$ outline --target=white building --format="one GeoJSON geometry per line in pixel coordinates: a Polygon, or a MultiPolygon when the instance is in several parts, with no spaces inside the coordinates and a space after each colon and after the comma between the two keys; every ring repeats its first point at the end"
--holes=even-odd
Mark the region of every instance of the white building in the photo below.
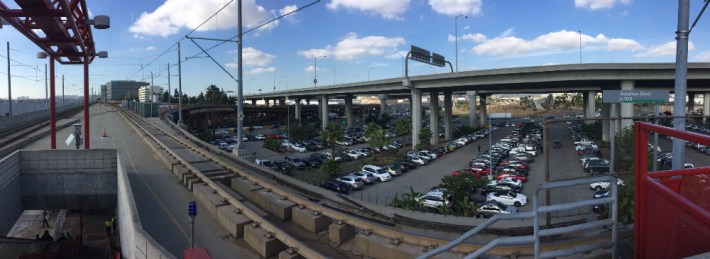
{"type": "Polygon", "coordinates": [[[164,91],[162,87],[158,86],[143,86],[141,87],[140,87],[138,92],[139,96],[139,98],[138,98],[140,102],[156,102],[160,97],[160,96],[164,91]]]}

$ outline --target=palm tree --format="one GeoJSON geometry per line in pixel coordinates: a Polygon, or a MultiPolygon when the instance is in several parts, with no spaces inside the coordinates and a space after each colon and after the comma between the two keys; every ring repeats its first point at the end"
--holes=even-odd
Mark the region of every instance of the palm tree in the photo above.
{"type": "MultiPolygon", "coordinates": [[[[374,147],[381,147],[388,144],[388,139],[385,135],[383,129],[377,124],[371,121],[366,127],[364,133],[365,138],[368,140],[368,143],[373,150],[373,157],[374,155],[374,147]]],[[[384,165],[384,151],[385,150],[381,149],[380,162],[384,165]]]]}
{"type": "MultiPolygon", "coordinates": [[[[402,136],[402,140],[404,143],[404,138],[411,133],[412,128],[411,121],[405,118],[398,120],[395,125],[395,131],[397,135],[402,136]]],[[[406,145],[405,147],[405,152],[406,150],[406,145]]]]}
{"type": "Polygon", "coordinates": [[[331,159],[335,159],[336,141],[340,141],[344,139],[344,135],[342,127],[338,124],[332,122],[327,124],[325,129],[321,133],[321,140],[327,142],[331,147],[331,159]]]}

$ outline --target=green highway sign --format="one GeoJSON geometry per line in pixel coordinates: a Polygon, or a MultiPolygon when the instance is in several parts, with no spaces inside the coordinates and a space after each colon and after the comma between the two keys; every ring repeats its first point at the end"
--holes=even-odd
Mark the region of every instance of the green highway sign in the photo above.
{"type": "Polygon", "coordinates": [[[670,92],[669,90],[603,90],[603,103],[665,103],[669,102],[670,92]]]}

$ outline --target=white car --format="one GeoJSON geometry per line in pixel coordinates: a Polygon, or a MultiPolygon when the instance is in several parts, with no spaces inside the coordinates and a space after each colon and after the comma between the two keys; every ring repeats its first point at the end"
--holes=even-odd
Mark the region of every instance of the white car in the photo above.
{"type": "Polygon", "coordinates": [[[362,171],[368,172],[373,174],[378,181],[385,182],[391,180],[391,176],[387,171],[382,168],[378,166],[370,165],[367,165],[363,166],[362,171]]]}
{"type": "MultiPolygon", "coordinates": [[[[595,183],[591,183],[590,186],[591,189],[599,191],[600,190],[609,188],[611,184],[610,182],[597,182],[595,183]]],[[[617,185],[620,186],[624,185],[623,179],[617,178],[617,185]]]]}
{"type": "Polygon", "coordinates": [[[401,174],[401,171],[391,167],[387,166],[383,167],[383,169],[388,173],[393,176],[396,176],[401,174]]]}
{"type": "Polygon", "coordinates": [[[425,194],[419,196],[414,199],[418,202],[423,205],[422,206],[435,209],[441,206],[448,206],[451,202],[451,195],[449,195],[445,198],[443,192],[437,191],[432,191],[425,194]]]}
{"type": "Polygon", "coordinates": [[[328,159],[334,159],[337,162],[341,162],[343,161],[343,157],[340,157],[342,156],[335,154],[337,155],[333,158],[333,155],[329,152],[324,152],[323,155],[328,159]]]}
{"type": "Polygon", "coordinates": [[[420,156],[424,155],[422,156],[427,156],[431,158],[432,160],[437,159],[438,155],[435,153],[425,150],[421,151],[419,153],[420,156]]]}
{"type": "Polygon", "coordinates": [[[501,203],[505,205],[512,205],[518,207],[523,206],[527,204],[527,197],[523,194],[518,193],[511,191],[502,191],[498,192],[493,192],[489,193],[487,197],[487,201],[496,201],[501,203]]]}
{"type": "Polygon", "coordinates": [[[266,135],[264,134],[259,134],[254,137],[258,140],[264,140],[266,139],[266,135]]]}
{"type": "Polygon", "coordinates": [[[304,153],[307,152],[307,149],[303,146],[300,144],[291,144],[290,147],[291,149],[300,153],[304,153]]]}
{"type": "Polygon", "coordinates": [[[362,153],[356,150],[350,150],[344,153],[346,154],[346,155],[353,159],[358,159],[362,157],[362,153]]]}
{"type": "Polygon", "coordinates": [[[375,182],[376,181],[376,177],[372,173],[364,171],[359,171],[361,172],[355,172],[350,174],[350,176],[354,176],[359,178],[363,180],[365,183],[366,184],[371,184],[375,182]]]}
{"type": "Polygon", "coordinates": [[[419,165],[425,165],[427,161],[423,159],[420,157],[410,157],[409,160],[419,165]]]}
{"type": "Polygon", "coordinates": [[[517,186],[521,186],[522,188],[522,181],[514,179],[510,177],[506,177],[501,179],[497,182],[500,184],[507,184],[517,186]]]}

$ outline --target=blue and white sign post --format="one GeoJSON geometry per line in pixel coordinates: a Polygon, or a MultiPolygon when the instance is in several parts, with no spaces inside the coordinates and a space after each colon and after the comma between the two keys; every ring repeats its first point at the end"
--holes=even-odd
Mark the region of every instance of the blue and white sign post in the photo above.
{"type": "Polygon", "coordinates": [[[194,248],[194,220],[196,216],[197,212],[196,203],[195,201],[189,201],[188,204],[188,214],[190,222],[190,248],[194,248]]]}

